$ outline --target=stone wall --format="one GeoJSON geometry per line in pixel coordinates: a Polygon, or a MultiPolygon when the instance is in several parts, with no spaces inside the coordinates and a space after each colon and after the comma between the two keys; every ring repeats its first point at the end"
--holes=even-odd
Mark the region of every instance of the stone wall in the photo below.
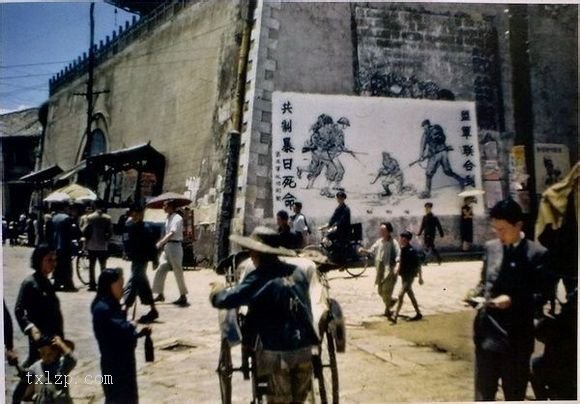
{"type": "Polygon", "coordinates": [[[558,143],[567,145],[570,150],[572,165],[578,158],[578,5],[543,5],[528,8],[529,18],[529,47],[531,78],[531,87],[534,101],[533,105],[534,121],[534,136],[537,143],[558,143]]]}
{"type": "MultiPolygon", "coordinates": [[[[277,90],[309,93],[426,98],[446,98],[451,92],[456,100],[476,101],[480,141],[491,138],[499,143],[500,176],[505,196],[507,189],[508,154],[514,142],[514,128],[511,56],[509,46],[509,7],[500,4],[386,3],[266,3],[257,10],[258,26],[254,33],[255,52],[249,63],[253,70],[252,89],[247,95],[248,109],[245,118],[247,133],[243,135],[237,207],[236,231],[249,233],[257,224],[274,224],[271,191],[272,168],[271,155],[271,93],[277,90]],[[371,77],[377,72],[378,81],[371,83],[371,77]]],[[[531,57],[537,52],[538,62],[531,64],[536,118],[536,140],[571,144],[576,149],[577,135],[577,80],[577,12],[574,6],[564,7],[556,18],[547,21],[539,6],[530,6],[530,38],[538,37],[538,44],[531,47],[531,57]],[[556,136],[545,130],[553,125],[555,115],[562,123],[556,136]],[[561,84],[549,86],[549,82],[563,74],[570,85],[561,84]],[[560,50],[548,44],[560,35],[565,36],[560,50]],[[554,67],[559,59],[563,65],[554,67]]],[[[441,218],[450,233],[442,242],[443,247],[458,246],[458,216],[441,218]]],[[[475,241],[480,244],[491,236],[485,220],[477,220],[475,241]]],[[[421,212],[417,212],[415,217],[393,219],[401,226],[417,227],[421,212]]],[[[367,237],[374,237],[373,223],[364,226],[367,237]]]]}

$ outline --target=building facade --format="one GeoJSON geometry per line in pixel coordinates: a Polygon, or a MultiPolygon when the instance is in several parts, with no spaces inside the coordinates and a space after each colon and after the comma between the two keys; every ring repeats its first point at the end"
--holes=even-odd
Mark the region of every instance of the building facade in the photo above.
{"type": "Polygon", "coordinates": [[[20,180],[20,178],[34,171],[37,161],[42,133],[42,125],[39,120],[39,108],[32,108],[16,112],[0,115],[0,168],[2,175],[2,214],[8,218],[16,218],[23,213],[27,213],[33,188],[28,184],[20,180]]]}
{"type": "Polygon", "coordinates": [[[511,193],[541,192],[529,179],[535,143],[559,146],[569,165],[577,160],[577,73],[578,11],[576,6],[401,3],[300,3],[257,1],[211,2],[166,1],[98,46],[94,82],[96,97],[91,130],[99,131],[86,146],[86,100],[77,94],[85,92],[87,61],[82,58],[51,80],[50,111],[43,166],[59,163],[64,170],[76,168],[86,155],[110,152],[148,143],[165,157],[163,190],[195,193],[195,215],[200,249],[209,254],[230,232],[249,233],[257,224],[274,224],[277,209],[289,209],[288,198],[301,199],[313,230],[327,221],[336,205],[330,195],[343,188],[351,197],[354,220],[362,222],[366,240],[374,238],[376,223],[391,219],[399,230],[406,227],[417,232],[424,201],[433,200],[447,234],[440,245],[450,248],[458,246],[460,199],[457,195],[462,189],[486,189],[476,208],[476,244],[488,238],[484,207],[511,193]],[[443,134],[447,163],[435,160],[421,140],[440,130],[443,134]],[[524,154],[514,155],[513,144],[525,145],[524,154]],[[229,134],[240,131],[239,145],[229,134]],[[528,162],[525,171],[516,162],[528,162]]]}

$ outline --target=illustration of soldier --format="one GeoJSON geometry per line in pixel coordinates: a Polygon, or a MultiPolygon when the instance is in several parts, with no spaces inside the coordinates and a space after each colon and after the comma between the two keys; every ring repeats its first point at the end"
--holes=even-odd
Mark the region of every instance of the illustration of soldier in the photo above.
{"type": "Polygon", "coordinates": [[[333,198],[337,190],[343,190],[341,183],[344,177],[345,171],[339,157],[346,150],[344,140],[344,128],[351,126],[348,118],[342,117],[335,123],[329,115],[325,114],[321,114],[317,119],[316,123],[311,127],[311,134],[309,138],[302,149],[302,153],[311,152],[311,160],[308,167],[297,167],[297,175],[300,179],[303,172],[307,172],[308,185],[305,187],[310,190],[324,169],[325,172],[326,185],[321,189],[320,194],[328,197],[333,198]]]}
{"type": "Polygon", "coordinates": [[[403,173],[400,168],[398,161],[387,152],[382,152],[382,166],[371,184],[375,184],[382,176],[381,184],[384,190],[381,196],[391,197],[393,193],[390,187],[395,185],[396,193],[400,195],[403,191],[404,179],[403,173]]]}
{"type": "Polygon", "coordinates": [[[425,189],[420,193],[419,198],[424,199],[431,197],[432,179],[440,166],[442,166],[444,174],[457,180],[462,190],[467,184],[467,180],[454,172],[451,167],[448,157],[448,152],[454,149],[446,144],[446,137],[442,127],[438,124],[432,125],[429,120],[424,120],[421,125],[424,131],[421,139],[420,158],[409,165],[410,166],[423,161],[427,160],[425,189]]]}

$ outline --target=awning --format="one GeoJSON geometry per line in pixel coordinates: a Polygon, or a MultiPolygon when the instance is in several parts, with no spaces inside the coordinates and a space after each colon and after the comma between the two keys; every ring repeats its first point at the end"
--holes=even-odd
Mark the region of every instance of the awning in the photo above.
{"type": "Polygon", "coordinates": [[[121,168],[133,165],[141,165],[144,161],[147,166],[156,166],[165,164],[165,159],[163,155],[150,145],[150,141],[148,143],[139,145],[124,149],[89,157],[87,160],[89,166],[108,166],[116,168],[121,168]]]}
{"type": "Polygon", "coordinates": [[[35,183],[41,183],[52,179],[59,174],[64,171],[57,165],[53,165],[53,166],[28,174],[20,178],[21,181],[35,183]]]}
{"type": "Polygon", "coordinates": [[[86,168],[86,160],[83,160],[78,164],[70,169],[58,175],[55,179],[59,181],[68,179],[72,176],[85,168],[86,168]]]}

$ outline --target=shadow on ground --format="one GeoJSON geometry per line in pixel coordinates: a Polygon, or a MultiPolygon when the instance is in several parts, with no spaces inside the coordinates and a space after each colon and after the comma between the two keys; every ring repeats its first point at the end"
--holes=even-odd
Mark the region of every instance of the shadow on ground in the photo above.
{"type": "Polygon", "coordinates": [[[427,316],[420,321],[413,322],[402,319],[394,326],[387,321],[381,322],[364,323],[364,326],[369,329],[382,331],[386,334],[394,336],[414,343],[419,346],[430,347],[439,352],[447,353],[454,359],[458,359],[465,360],[470,362],[474,362],[474,347],[472,337],[472,328],[475,311],[462,311],[457,313],[447,314],[442,314],[427,316]]]}

